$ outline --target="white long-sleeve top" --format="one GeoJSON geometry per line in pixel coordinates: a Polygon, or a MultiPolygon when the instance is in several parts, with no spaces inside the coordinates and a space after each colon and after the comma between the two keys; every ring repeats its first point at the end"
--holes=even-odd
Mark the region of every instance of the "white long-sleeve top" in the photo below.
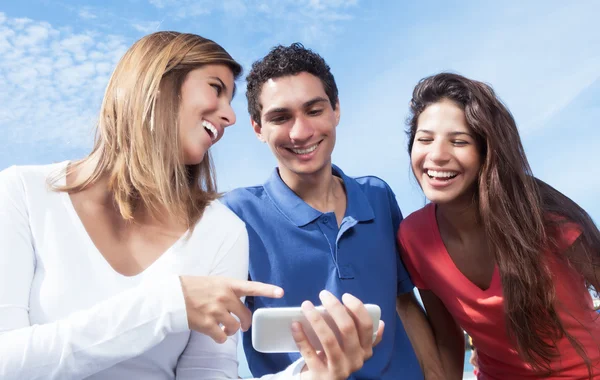
{"type": "MultiPolygon", "coordinates": [[[[189,330],[179,275],[217,275],[247,280],[248,252],[248,238],[244,223],[218,201],[212,202],[188,239],[180,239],[149,267],[137,276],[128,277],[117,273],[104,258],[92,242],[76,212],[67,193],[51,191],[46,184],[48,176],[66,168],[67,162],[44,166],[12,167],[0,172],[0,379],[145,379],[149,380],[237,378],[236,336],[230,338],[223,344],[217,344],[208,336],[189,330]]],[[[301,366],[296,363],[280,374],[264,376],[273,380],[296,378],[301,366]]]]}

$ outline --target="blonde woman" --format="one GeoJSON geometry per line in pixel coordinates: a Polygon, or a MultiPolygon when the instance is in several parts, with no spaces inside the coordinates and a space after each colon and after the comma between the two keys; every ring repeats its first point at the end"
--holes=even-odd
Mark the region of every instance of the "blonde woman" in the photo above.
{"type": "MultiPolygon", "coordinates": [[[[239,299],[247,295],[282,297],[283,290],[271,285],[247,281],[248,241],[245,225],[218,200],[208,149],[223,137],[224,130],[236,121],[230,104],[241,68],[221,46],[197,35],[159,31],[136,42],[119,62],[109,82],[101,108],[95,146],[85,159],[43,166],[13,167],[0,172],[0,378],[5,379],[170,379],[237,378],[236,331],[249,328],[251,315],[239,299]]],[[[314,310],[306,311],[331,353],[340,353],[349,371],[369,357],[364,351],[344,352],[322,320],[314,310]]],[[[314,370],[305,367],[301,378],[341,378],[320,367],[314,370]]],[[[338,301],[330,303],[330,310],[339,321],[349,313],[338,301]]],[[[290,378],[304,367],[301,361],[277,375],[267,377],[290,378]]],[[[367,332],[367,326],[357,321],[353,335],[367,332]]],[[[298,345],[307,345],[304,333],[296,333],[298,345]]]]}

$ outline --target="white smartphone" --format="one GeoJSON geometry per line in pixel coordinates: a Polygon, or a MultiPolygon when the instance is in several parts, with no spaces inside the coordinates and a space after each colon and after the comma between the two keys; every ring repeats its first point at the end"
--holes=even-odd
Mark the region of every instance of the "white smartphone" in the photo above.
{"type": "MultiPolygon", "coordinates": [[[[278,308],[260,308],[254,311],[252,319],[252,343],[255,350],[259,352],[268,353],[299,352],[292,335],[291,328],[292,323],[296,321],[300,322],[312,346],[317,350],[322,350],[322,346],[318,338],[303,314],[300,307],[282,307],[278,308]]],[[[373,322],[373,341],[376,339],[381,313],[380,307],[373,304],[364,304],[373,322]]],[[[340,332],[333,320],[322,305],[315,308],[321,312],[325,320],[332,329],[339,341],[340,338],[340,332]]]]}

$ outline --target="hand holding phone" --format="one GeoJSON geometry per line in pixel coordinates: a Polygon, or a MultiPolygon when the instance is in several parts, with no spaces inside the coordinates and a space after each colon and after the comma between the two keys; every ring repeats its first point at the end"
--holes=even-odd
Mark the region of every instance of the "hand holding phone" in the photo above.
{"type": "MultiPolygon", "coordinates": [[[[275,308],[260,308],[254,311],[252,318],[252,344],[254,349],[259,352],[266,353],[275,353],[298,352],[299,349],[292,335],[292,323],[299,322],[310,343],[314,349],[319,351],[323,350],[322,344],[304,314],[301,307],[277,307],[275,308]]],[[[365,304],[364,306],[368,313],[373,325],[372,342],[374,342],[376,337],[381,313],[379,306],[371,304],[365,304]]],[[[339,328],[324,306],[318,306],[313,309],[319,312],[339,342],[342,338],[339,328]]]]}
{"type": "MultiPolygon", "coordinates": [[[[301,307],[302,313],[310,328],[323,350],[318,351],[311,343],[300,321],[294,321],[291,325],[293,338],[305,362],[301,375],[301,380],[345,380],[354,372],[360,369],[363,365],[373,354],[373,347],[381,341],[384,328],[384,321],[373,322],[373,318],[363,303],[355,297],[346,293],[342,297],[343,305],[337,298],[327,291],[322,291],[319,296],[326,313],[319,312],[310,301],[305,301],[301,307]],[[377,332],[374,343],[373,338],[374,325],[377,332]],[[331,319],[327,321],[324,315],[328,315],[331,319]]],[[[379,307],[369,307],[374,311],[379,307]]]]}

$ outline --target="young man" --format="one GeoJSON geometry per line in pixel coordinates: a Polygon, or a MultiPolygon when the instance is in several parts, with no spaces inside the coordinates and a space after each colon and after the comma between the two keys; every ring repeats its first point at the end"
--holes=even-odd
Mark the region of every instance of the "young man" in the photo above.
{"type": "MultiPolygon", "coordinates": [[[[283,299],[247,298],[248,308],[298,306],[306,299],[318,304],[321,290],[326,289],[339,298],[347,292],[365,302],[380,305],[385,326],[381,343],[374,348],[373,357],[351,377],[357,379],[424,379],[443,378],[429,325],[412,292],[413,286],[399,257],[395,237],[402,217],[393,193],[385,182],[375,177],[350,178],[331,162],[340,114],[337,86],[328,66],[320,56],[298,44],[287,47],[278,46],[262,59],[254,63],[247,79],[247,96],[252,125],[259,139],[270,147],[279,165],[264,185],[233,190],[222,200],[246,223],[250,245],[250,276],[252,280],[275,284],[285,289],[283,299]],[[411,333],[406,334],[398,314],[411,333]]],[[[254,376],[280,371],[298,358],[298,354],[262,354],[252,349],[250,331],[244,335],[244,347],[250,368],[254,376]]]]}

